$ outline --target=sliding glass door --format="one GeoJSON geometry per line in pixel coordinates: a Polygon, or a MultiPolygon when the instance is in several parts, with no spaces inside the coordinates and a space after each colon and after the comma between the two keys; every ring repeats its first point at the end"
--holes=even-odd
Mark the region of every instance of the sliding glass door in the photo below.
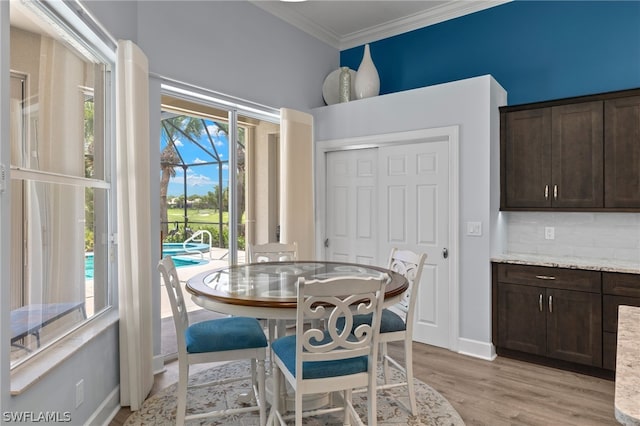
{"type": "MultiPolygon", "coordinates": [[[[277,240],[278,216],[278,164],[279,118],[274,111],[250,111],[195,92],[191,93],[163,86],[160,144],[160,214],[163,256],[171,255],[178,268],[178,274],[183,282],[200,271],[246,262],[246,243],[260,243],[277,240]]],[[[161,289],[162,353],[170,358],[174,348],[172,333],[171,310],[163,289],[161,289]]],[[[202,320],[216,315],[202,310],[189,299],[187,308],[192,319],[202,320]]]]}

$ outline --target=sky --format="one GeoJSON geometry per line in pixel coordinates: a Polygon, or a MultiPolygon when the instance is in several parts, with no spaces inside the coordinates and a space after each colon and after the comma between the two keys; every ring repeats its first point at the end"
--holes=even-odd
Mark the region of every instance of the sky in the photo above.
{"type": "MultiPolygon", "coordinates": [[[[195,164],[187,169],[187,197],[194,194],[203,195],[214,190],[214,186],[218,184],[218,167],[214,165],[196,165],[202,163],[213,162],[215,158],[180,133],[178,139],[174,142],[186,164],[195,164]]],[[[219,133],[217,125],[213,121],[205,120],[209,134],[204,130],[197,141],[211,152],[213,152],[209,138],[210,135],[214,145],[221,160],[227,161],[229,156],[228,151],[228,140],[225,133],[219,133]]],[[[179,167],[175,169],[176,175],[170,181],[167,194],[171,196],[181,196],[184,192],[184,170],[179,167]]],[[[228,186],[228,166],[224,162],[222,172],[223,188],[228,186]]],[[[168,142],[164,130],[161,134],[161,151],[165,148],[168,142]]]]}

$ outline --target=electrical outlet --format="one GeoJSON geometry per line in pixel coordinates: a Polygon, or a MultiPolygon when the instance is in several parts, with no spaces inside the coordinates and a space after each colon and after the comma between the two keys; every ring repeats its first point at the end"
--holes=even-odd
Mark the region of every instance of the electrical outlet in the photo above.
{"type": "Polygon", "coordinates": [[[84,381],[82,378],[80,381],[76,383],[76,408],[77,408],[83,403],[84,399],[84,381]]]}
{"type": "Polygon", "coordinates": [[[555,238],[555,228],[553,227],[545,227],[545,239],[550,240],[554,240],[555,238]]]}

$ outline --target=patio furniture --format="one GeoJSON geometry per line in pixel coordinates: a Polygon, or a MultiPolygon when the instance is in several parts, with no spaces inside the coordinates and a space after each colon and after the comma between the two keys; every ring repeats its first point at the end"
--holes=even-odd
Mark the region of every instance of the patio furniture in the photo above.
{"type": "Polygon", "coordinates": [[[265,425],[266,419],[265,384],[265,370],[264,361],[266,357],[267,340],[260,324],[255,318],[235,316],[198,322],[190,325],[181,287],[175,266],[170,256],[167,256],[159,262],[158,268],[165,283],[172,309],[178,344],[178,354],[179,374],[177,396],[176,424],[183,425],[185,421],[212,417],[225,416],[259,410],[261,426],[265,425]],[[227,378],[224,382],[246,380],[251,380],[255,401],[254,405],[187,415],[186,406],[188,388],[196,388],[221,384],[220,380],[189,386],[189,365],[234,360],[251,359],[251,376],[227,378]]]}
{"type": "Polygon", "coordinates": [[[37,347],[40,347],[40,332],[44,327],[65,316],[77,310],[81,314],[83,318],[86,318],[85,306],[84,302],[71,302],[67,303],[33,304],[23,306],[10,311],[11,345],[25,350],[31,353],[31,349],[17,342],[30,335],[36,336],[37,347]]]}

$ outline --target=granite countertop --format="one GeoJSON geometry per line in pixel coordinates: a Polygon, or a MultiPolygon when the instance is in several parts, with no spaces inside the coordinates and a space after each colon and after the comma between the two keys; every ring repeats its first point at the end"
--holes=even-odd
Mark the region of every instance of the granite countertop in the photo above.
{"type": "Polygon", "coordinates": [[[614,272],[640,274],[640,262],[623,261],[614,259],[599,259],[543,255],[537,254],[513,253],[507,253],[491,257],[491,262],[517,264],[552,267],[590,270],[608,272],[614,272]]]}
{"type": "Polygon", "coordinates": [[[615,418],[624,425],[640,425],[640,307],[625,306],[621,305],[619,309],[617,344],[615,389],[615,418]]]}

